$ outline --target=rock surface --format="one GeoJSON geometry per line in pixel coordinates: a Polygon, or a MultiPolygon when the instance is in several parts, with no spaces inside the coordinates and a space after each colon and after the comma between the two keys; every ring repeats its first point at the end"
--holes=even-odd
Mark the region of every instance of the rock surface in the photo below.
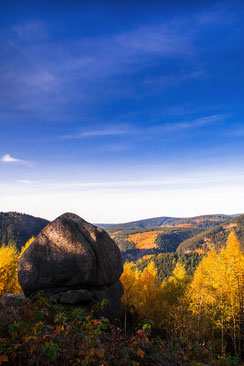
{"type": "Polygon", "coordinates": [[[55,295],[54,296],[58,302],[65,304],[81,304],[86,302],[92,299],[93,298],[93,294],[89,291],[85,289],[80,289],[78,290],[70,290],[63,292],[61,292],[55,295]]]}
{"type": "Polygon", "coordinates": [[[23,294],[16,294],[6,293],[2,296],[1,300],[1,304],[4,306],[8,307],[12,305],[21,305],[21,302],[27,299],[26,298],[23,294]]]}
{"type": "Polygon", "coordinates": [[[93,302],[100,301],[106,296],[110,302],[119,303],[123,291],[119,278],[123,271],[121,254],[119,248],[104,230],[89,223],[82,219],[78,216],[70,213],[65,213],[47,225],[22,255],[18,264],[18,275],[19,281],[25,295],[28,297],[41,290],[45,292],[49,295],[55,296],[59,302],[71,304],[81,304],[84,302],[93,302]]]}

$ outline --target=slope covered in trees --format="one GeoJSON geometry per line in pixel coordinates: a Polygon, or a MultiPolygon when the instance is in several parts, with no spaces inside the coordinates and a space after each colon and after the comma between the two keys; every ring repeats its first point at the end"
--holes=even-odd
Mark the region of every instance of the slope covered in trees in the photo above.
{"type": "Polygon", "coordinates": [[[188,218],[182,219],[165,226],[172,227],[183,227],[202,228],[204,229],[218,225],[232,218],[232,216],[226,215],[201,215],[203,216],[199,216],[188,218]]]}
{"type": "Polygon", "coordinates": [[[177,250],[179,252],[188,252],[197,250],[201,250],[206,251],[212,248],[216,248],[217,249],[221,248],[226,241],[231,229],[235,230],[237,237],[240,242],[242,250],[244,250],[244,215],[240,215],[231,219],[224,223],[201,233],[191,238],[187,239],[180,244],[177,250]]]}
{"type": "Polygon", "coordinates": [[[168,227],[162,228],[158,227],[160,228],[127,229],[115,231],[113,230],[108,230],[108,232],[115,241],[121,250],[124,261],[134,261],[138,259],[147,254],[155,254],[171,252],[175,252],[180,243],[186,239],[196,235],[200,233],[204,229],[196,228],[174,227],[170,228],[168,227]]]}
{"type": "Polygon", "coordinates": [[[188,275],[193,275],[196,269],[203,257],[204,256],[195,252],[189,253],[175,253],[161,253],[153,255],[146,255],[138,260],[132,263],[134,269],[142,271],[146,268],[149,263],[153,262],[157,270],[159,278],[162,280],[169,278],[173,274],[176,264],[179,263],[183,265],[188,275]]]}
{"type": "Polygon", "coordinates": [[[30,215],[23,214],[15,212],[9,212],[5,213],[1,212],[0,215],[0,246],[5,244],[15,244],[19,250],[32,236],[37,236],[42,229],[48,224],[48,221],[44,219],[35,217],[30,215]]]}

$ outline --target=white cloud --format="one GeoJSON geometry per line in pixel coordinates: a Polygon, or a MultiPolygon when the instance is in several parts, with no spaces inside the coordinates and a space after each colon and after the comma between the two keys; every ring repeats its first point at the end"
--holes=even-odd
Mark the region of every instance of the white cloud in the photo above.
{"type": "Polygon", "coordinates": [[[29,161],[23,160],[16,158],[13,157],[9,154],[5,154],[5,156],[4,154],[0,160],[1,162],[6,163],[15,164],[19,164],[31,167],[33,164],[33,163],[29,161]]]}
{"type": "Polygon", "coordinates": [[[8,154],[5,154],[1,159],[2,162],[7,163],[16,163],[21,162],[21,160],[13,157],[8,154]]]}

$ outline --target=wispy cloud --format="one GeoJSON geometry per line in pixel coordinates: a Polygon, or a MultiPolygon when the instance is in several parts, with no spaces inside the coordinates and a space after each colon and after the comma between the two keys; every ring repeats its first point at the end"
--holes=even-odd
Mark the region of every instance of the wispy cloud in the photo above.
{"type": "Polygon", "coordinates": [[[34,164],[33,163],[29,161],[23,160],[13,157],[9,154],[5,154],[5,156],[4,154],[0,160],[2,163],[11,164],[18,164],[25,165],[30,167],[34,164]]]}
{"type": "Polygon", "coordinates": [[[107,98],[128,97],[128,95],[134,98],[146,88],[145,93],[150,93],[152,89],[151,83],[159,82],[155,80],[151,80],[145,75],[137,82],[144,86],[138,89],[129,79],[125,84],[121,83],[120,76],[126,77],[132,74],[136,75],[146,68],[161,66],[165,61],[173,59],[181,62],[181,67],[170,76],[165,77],[158,75],[164,88],[182,83],[186,80],[202,77],[202,70],[195,67],[193,60],[198,51],[195,42],[198,32],[201,27],[194,17],[190,19],[182,17],[167,22],[151,25],[140,25],[129,31],[89,38],[84,36],[79,39],[66,41],[58,41],[53,37],[52,32],[43,22],[30,22],[22,24],[17,24],[10,28],[3,30],[0,34],[0,46],[4,53],[4,58],[0,65],[1,82],[0,93],[0,102],[3,108],[16,106],[16,111],[24,111],[53,114],[58,113],[62,116],[65,106],[83,105],[96,99],[107,98]],[[185,62],[188,66],[187,72],[183,71],[185,62]]]}
{"type": "Polygon", "coordinates": [[[145,180],[147,179],[135,180],[95,181],[84,182],[62,183],[57,184],[58,189],[70,189],[72,186],[72,192],[74,188],[75,189],[118,189],[155,187],[174,186],[184,186],[188,187],[189,185],[202,186],[208,184],[212,184],[219,183],[224,184],[229,182],[233,182],[233,177],[235,182],[242,183],[244,182],[244,175],[240,173],[229,176],[224,172],[219,171],[214,173],[205,172],[205,174],[196,174],[181,176],[175,176],[167,178],[159,179],[153,179],[145,180]]]}
{"type": "Polygon", "coordinates": [[[195,119],[191,121],[187,121],[174,123],[166,124],[163,128],[167,130],[179,130],[190,129],[200,127],[218,122],[224,120],[226,117],[226,115],[222,114],[217,114],[215,115],[207,116],[195,119]]]}
{"type": "Polygon", "coordinates": [[[32,180],[22,179],[17,181],[18,183],[27,184],[35,184],[39,182],[32,180]]]}
{"type": "Polygon", "coordinates": [[[189,121],[175,122],[169,123],[165,122],[157,125],[138,127],[131,125],[127,124],[119,126],[115,124],[114,126],[110,126],[100,130],[88,130],[81,132],[77,132],[73,134],[61,136],[60,139],[80,139],[96,137],[111,136],[121,136],[126,135],[127,137],[136,135],[137,136],[143,135],[144,139],[147,137],[151,137],[154,134],[163,133],[173,133],[177,130],[190,130],[194,129],[219,122],[225,119],[228,116],[225,114],[216,114],[214,115],[206,116],[189,121]]]}
{"type": "Polygon", "coordinates": [[[117,124],[113,126],[104,127],[104,129],[84,130],[86,131],[77,132],[73,134],[61,136],[62,139],[79,139],[93,137],[112,136],[116,136],[132,134],[136,132],[136,129],[131,126],[127,124],[121,125],[117,125],[117,124]]]}

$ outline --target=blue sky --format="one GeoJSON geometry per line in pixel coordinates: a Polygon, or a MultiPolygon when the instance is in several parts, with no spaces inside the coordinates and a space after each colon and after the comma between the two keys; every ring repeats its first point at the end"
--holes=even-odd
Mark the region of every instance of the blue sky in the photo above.
{"type": "Polygon", "coordinates": [[[244,205],[244,103],[244,48],[243,1],[185,1],[119,2],[35,1],[11,2],[2,0],[0,8],[0,211],[14,210],[52,219],[66,211],[73,211],[91,222],[119,222],[155,216],[188,216],[212,213],[242,213],[244,205]]]}

